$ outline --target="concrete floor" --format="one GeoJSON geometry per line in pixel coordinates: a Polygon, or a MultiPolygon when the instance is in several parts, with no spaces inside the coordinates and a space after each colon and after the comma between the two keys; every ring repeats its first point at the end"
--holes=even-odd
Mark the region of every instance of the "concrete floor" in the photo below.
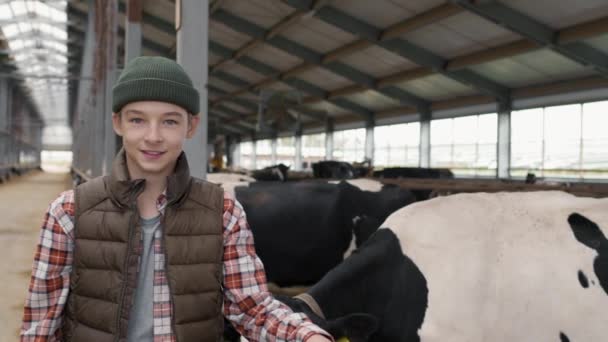
{"type": "Polygon", "coordinates": [[[0,273],[2,277],[2,289],[0,293],[0,341],[17,341],[23,311],[23,305],[27,291],[35,249],[44,215],[49,203],[56,198],[59,193],[71,187],[71,180],[69,174],[63,173],[47,173],[39,171],[34,171],[23,176],[11,178],[8,182],[0,185],[0,249],[2,257],[0,259],[0,273]]]}

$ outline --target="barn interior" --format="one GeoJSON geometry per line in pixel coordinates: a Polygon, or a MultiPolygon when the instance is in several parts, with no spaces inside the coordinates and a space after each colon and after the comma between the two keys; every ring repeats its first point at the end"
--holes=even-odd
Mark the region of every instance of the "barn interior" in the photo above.
{"type": "Polygon", "coordinates": [[[110,173],[115,156],[123,145],[112,126],[112,89],[128,61],[140,56],[160,56],[179,62],[200,94],[200,125],[194,137],[183,146],[192,176],[221,184],[227,191],[256,182],[288,183],[313,182],[331,183],[347,179],[364,191],[390,185],[413,192],[417,202],[460,193],[563,191],[579,197],[608,198],[608,2],[604,0],[372,0],[0,0],[0,212],[11,219],[0,231],[0,248],[6,248],[11,256],[0,269],[18,275],[10,286],[12,295],[2,297],[4,325],[0,340],[14,340],[19,328],[31,265],[31,254],[39,236],[41,219],[46,206],[62,191],[110,173]]]}

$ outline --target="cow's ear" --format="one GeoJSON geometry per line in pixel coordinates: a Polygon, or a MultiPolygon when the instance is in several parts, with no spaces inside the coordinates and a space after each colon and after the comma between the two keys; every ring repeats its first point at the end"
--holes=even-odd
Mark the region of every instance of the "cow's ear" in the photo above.
{"type": "Polygon", "coordinates": [[[378,329],[378,321],[376,317],[368,314],[356,313],[358,314],[351,314],[328,322],[327,327],[329,333],[337,339],[343,337],[347,337],[350,342],[367,342],[372,334],[378,329]]]}

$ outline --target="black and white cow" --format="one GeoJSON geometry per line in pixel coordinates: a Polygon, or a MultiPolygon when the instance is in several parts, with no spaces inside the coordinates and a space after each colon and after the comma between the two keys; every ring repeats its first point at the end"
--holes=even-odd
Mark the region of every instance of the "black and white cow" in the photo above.
{"type": "MultiPolygon", "coordinates": [[[[454,178],[454,174],[449,169],[439,168],[428,168],[406,167],[391,167],[378,170],[373,172],[373,177],[378,178],[394,179],[399,178],[415,178],[446,179],[450,179],[454,178]]],[[[425,200],[429,198],[432,192],[431,190],[415,190],[413,191],[418,201],[425,200]]]]}
{"type": "MultiPolygon", "coordinates": [[[[608,333],[608,199],[581,198],[559,192],[536,192],[532,193],[463,194],[439,198],[411,205],[392,214],[374,234],[350,257],[330,272],[307,292],[318,302],[328,321],[355,313],[373,316],[378,319],[378,327],[368,341],[409,342],[466,341],[606,341],[608,333]]],[[[299,300],[287,299],[291,306],[308,313],[321,325],[325,322],[301,307],[299,300]]]]}
{"type": "Polygon", "coordinates": [[[288,172],[290,167],[285,165],[281,163],[276,165],[269,166],[262,169],[252,171],[251,176],[255,179],[259,181],[283,181],[281,182],[287,181],[288,177],[288,172]]]}
{"type": "Polygon", "coordinates": [[[408,167],[391,167],[373,172],[373,177],[380,178],[440,178],[438,179],[454,178],[453,173],[449,169],[437,168],[430,168],[408,167]]]}
{"type": "Polygon", "coordinates": [[[411,192],[394,186],[386,186],[377,192],[363,191],[349,183],[329,184],[323,182],[312,181],[288,183],[264,182],[251,183],[248,187],[235,187],[235,194],[247,213],[248,222],[253,232],[257,252],[265,265],[268,280],[282,286],[301,285],[311,285],[320,279],[331,269],[344,260],[344,254],[353,238],[353,229],[358,217],[365,215],[377,219],[380,223],[393,212],[413,202],[414,198],[411,192]]]}
{"type": "Polygon", "coordinates": [[[345,179],[349,179],[354,178],[358,176],[357,170],[350,163],[341,161],[325,160],[327,161],[320,161],[312,164],[313,174],[315,178],[322,178],[345,179]]]}

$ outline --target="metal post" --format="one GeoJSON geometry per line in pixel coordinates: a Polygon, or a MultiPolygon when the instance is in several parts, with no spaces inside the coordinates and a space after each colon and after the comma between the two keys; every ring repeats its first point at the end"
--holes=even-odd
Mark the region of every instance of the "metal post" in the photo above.
{"type": "Polygon", "coordinates": [[[498,104],[498,119],[497,130],[498,128],[497,137],[497,177],[501,179],[510,178],[510,147],[511,131],[510,124],[511,108],[510,103],[502,102],[498,104]]]}
{"type": "Polygon", "coordinates": [[[231,142],[228,149],[227,156],[231,157],[226,159],[228,159],[228,166],[235,167],[240,167],[241,165],[240,154],[241,156],[240,149],[240,139],[239,137],[235,137],[230,139],[231,142]]]}
{"type": "Polygon", "coordinates": [[[141,55],[142,45],[142,35],[141,26],[143,7],[142,0],[128,0],[127,5],[127,13],[125,27],[125,53],[124,64],[125,64],[132,59],[141,55]]]}
{"type": "Polygon", "coordinates": [[[117,59],[118,5],[117,1],[109,1],[106,9],[107,37],[107,45],[105,49],[105,55],[106,73],[104,77],[105,86],[103,91],[104,95],[104,102],[98,108],[102,109],[101,115],[104,121],[104,158],[101,173],[104,175],[109,173],[111,169],[112,163],[116,153],[116,135],[114,131],[111,118],[112,108],[112,88],[117,77],[117,59]]]}
{"type": "Polygon", "coordinates": [[[257,140],[253,139],[252,142],[252,151],[251,164],[251,168],[255,170],[256,168],[257,170],[257,140]]]}
{"type": "Polygon", "coordinates": [[[8,114],[10,111],[8,107],[8,84],[9,80],[6,78],[0,78],[0,131],[7,132],[8,130],[8,114]]]}
{"type": "MultiPolygon", "coordinates": [[[[195,87],[200,92],[200,108],[207,110],[207,91],[206,86],[208,79],[208,36],[209,14],[208,10],[209,0],[177,0],[176,5],[176,18],[177,40],[176,48],[177,60],[191,77],[195,87]]],[[[199,127],[193,138],[186,141],[184,148],[190,167],[191,176],[206,179],[207,167],[208,113],[201,113],[199,127]]]]}
{"type": "Polygon", "coordinates": [[[94,177],[102,175],[105,158],[105,127],[106,119],[103,112],[105,86],[103,79],[99,79],[100,73],[102,78],[106,70],[99,72],[96,68],[102,65],[101,60],[106,57],[96,49],[100,39],[99,35],[103,35],[103,30],[96,32],[96,27],[104,27],[103,23],[98,22],[104,19],[103,6],[104,2],[97,2],[93,0],[89,0],[89,16],[87,34],[93,36],[93,41],[85,47],[85,54],[91,54],[91,62],[90,71],[94,78],[93,83],[89,92],[85,93],[87,97],[87,113],[88,119],[87,128],[89,139],[89,150],[83,153],[88,153],[88,169],[89,175],[94,177]],[[101,14],[97,13],[101,9],[101,14]]]}
{"type": "Polygon", "coordinates": [[[373,161],[374,155],[374,124],[373,120],[369,120],[366,125],[365,146],[365,159],[372,161],[373,161]]]}
{"type": "Polygon", "coordinates": [[[273,165],[277,164],[277,150],[278,140],[276,136],[273,136],[271,139],[271,165],[273,165]]]}
{"type": "Polygon", "coordinates": [[[430,136],[431,116],[429,111],[425,113],[421,113],[420,130],[420,146],[419,144],[420,156],[419,165],[426,168],[430,167],[431,150],[430,145],[430,136]]]}
{"type": "Polygon", "coordinates": [[[9,141],[7,149],[8,149],[8,158],[7,163],[11,166],[14,162],[14,153],[15,145],[14,138],[12,135],[12,115],[13,97],[15,93],[12,87],[14,85],[9,81],[7,84],[7,102],[6,106],[7,110],[6,123],[6,128],[8,140],[9,141]]]}
{"type": "Polygon", "coordinates": [[[302,136],[301,131],[296,133],[295,138],[295,158],[294,163],[295,165],[294,170],[298,171],[302,170],[302,136]]]}
{"type": "Polygon", "coordinates": [[[7,149],[9,140],[8,138],[9,136],[8,115],[10,111],[8,105],[8,98],[9,94],[8,87],[9,80],[5,78],[0,78],[0,166],[5,167],[8,163],[8,151],[7,149]]]}
{"type": "Polygon", "coordinates": [[[325,139],[326,153],[326,160],[332,160],[333,158],[334,142],[333,136],[334,130],[334,122],[332,118],[328,118],[326,124],[326,135],[325,139]]]}
{"type": "MultiPolygon", "coordinates": [[[[73,166],[81,171],[86,173],[92,170],[91,154],[95,152],[96,146],[91,144],[95,142],[95,137],[94,130],[92,130],[94,117],[92,111],[91,88],[94,80],[90,79],[83,79],[78,82],[78,88],[73,125],[72,130],[74,135],[74,139],[72,147],[73,157],[73,166]]],[[[82,59],[82,63],[80,70],[80,75],[93,75],[93,58],[95,47],[95,32],[94,28],[95,20],[95,10],[93,1],[89,1],[89,8],[82,59]]]]}

